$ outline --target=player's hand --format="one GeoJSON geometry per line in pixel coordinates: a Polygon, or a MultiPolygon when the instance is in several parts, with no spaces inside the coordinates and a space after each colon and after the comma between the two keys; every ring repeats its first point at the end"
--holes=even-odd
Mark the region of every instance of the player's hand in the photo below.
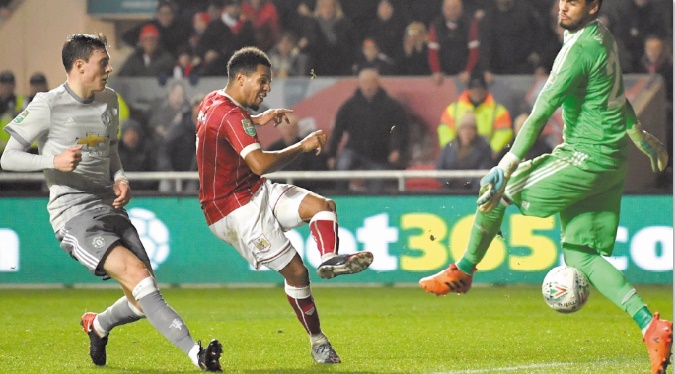
{"type": "Polygon", "coordinates": [[[70,172],[74,170],[82,160],[81,148],[84,146],[80,145],[70,147],[60,154],[54,157],[54,169],[61,171],[70,172]]]}
{"type": "Polygon", "coordinates": [[[270,109],[256,116],[252,116],[252,119],[255,124],[262,126],[264,126],[270,123],[274,123],[274,126],[281,124],[283,120],[287,123],[290,123],[290,121],[286,114],[293,113],[293,110],[285,109],[270,109]]]}
{"type": "Polygon", "coordinates": [[[517,156],[511,153],[507,153],[501,160],[498,165],[492,168],[486,176],[481,179],[480,184],[480,195],[477,201],[477,205],[482,213],[487,213],[497,206],[504,192],[508,180],[513,172],[517,167],[520,161],[517,156]]]}
{"type": "Polygon", "coordinates": [[[662,143],[653,135],[643,130],[642,125],[638,124],[633,128],[626,131],[639,150],[649,157],[653,173],[654,172],[662,171],[666,168],[669,158],[669,156],[663,143],[662,143]]]}
{"type": "Polygon", "coordinates": [[[308,135],[300,142],[303,152],[310,152],[314,150],[316,155],[320,154],[324,145],[326,141],[326,135],[323,130],[318,130],[313,132],[308,135]]]}
{"type": "Polygon", "coordinates": [[[113,189],[116,196],[117,196],[112,205],[116,209],[124,207],[130,200],[131,196],[131,191],[128,180],[125,178],[118,178],[113,185],[113,189]]]}

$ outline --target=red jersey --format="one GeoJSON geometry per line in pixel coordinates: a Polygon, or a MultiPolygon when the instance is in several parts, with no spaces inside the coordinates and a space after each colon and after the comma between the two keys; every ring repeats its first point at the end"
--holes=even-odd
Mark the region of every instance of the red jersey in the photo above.
{"type": "Polygon", "coordinates": [[[265,179],[253,173],[244,159],[248,153],[261,147],[252,119],[246,110],[225,94],[224,90],[217,90],[206,96],[200,105],[196,128],[197,134],[197,164],[200,183],[199,198],[203,212],[209,225],[213,224],[244,204],[248,203],[254,193],[258,190],[265,179]]]}

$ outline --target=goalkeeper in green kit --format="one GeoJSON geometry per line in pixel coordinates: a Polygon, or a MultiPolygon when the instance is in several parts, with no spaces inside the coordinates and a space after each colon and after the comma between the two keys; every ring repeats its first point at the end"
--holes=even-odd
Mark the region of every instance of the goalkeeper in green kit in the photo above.
{"type": "Polygon", "coordinates": [[[566,30],[563,45],[555,61],[548,81],[539,96],[532,111],[518,135],[511,150],[481,181],[481,189],[468,246],[463,257],[439,273],[421,279],[419,283],[426,291],[439,295],[450,293],[466,293],[471,287],[472,275],[499,230],[507,204],[515,204],[525,216],[547,217],[559,213],[561,222],[563,254],[566,264],[582,271],[597,290],[632,317],[641,329],[649,352],[653,373],[664,373],[669,363],[672,343],[672,322],[659,319],[659,312],[652,315],[625,276],[601,256],[611,256],[619,221],[621,200],[627,168],[628,138],[651,160],[653,172],[662,171],[667,165],[668,155],[663,144],[643,130],[631,105],[626,99],[615,39],[597,18],[603,0],[559,0],[559,24],[566,30]],[[564,143],[555,148],[553,152],[529,161],[521,162],[528,149],[532,146],[547,120],[561,106],[565,122],[564,143]]]}

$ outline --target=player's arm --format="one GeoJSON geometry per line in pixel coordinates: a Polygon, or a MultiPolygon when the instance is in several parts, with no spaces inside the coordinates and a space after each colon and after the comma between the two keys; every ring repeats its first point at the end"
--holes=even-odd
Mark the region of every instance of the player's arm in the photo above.
{"type": "Polygon", "coordinates": [[[81,145],[75,145],[68,148],[58,155],[35,155],[28,151],[32,143],[49,131],[50,117],[50,109],[48,103],[38,95],[28,106],[26,110],[21,113],[4,128],[11,135],[0,160],[0,165],[4,170],[29,172],[53,169],[64,171],[71,171],[75,169],[81,160],[81,145]]]}
{"type": "Polygon", "coordinates": [[[124,173],[124,170],[119,156],[118,147],[118,141],[117,137],[114,137],[110,145],[109,155],[110,161],[110,172],[113,177],[114,184],[113,185],[113,189],[116,196],[115,200],[113,202],[113,207],[120,208],[126,205],[131,200],[131,190],[127,179],[124,173]]]}
{"type": "Polygon", "coordinates": [[[271,173],[277,171],[288,164],[295,159],[302,153],[315,151],[319,155],[326,141],[326,135],[323,130],[317,130],[308,135],[302,140],[284,149],[277,151],[263,151],[258,147],[254,148],[243,156],[245,161],[249,167],[255,174],[260,175],[271,173]]]}
{"type": "Polygon", "coordinates": [[[252,121],[255,125],[264,126],[274,121],[274,125],[276,126],[285,121],[286,123],[290,123],[287,115],[289,113],[293,113],[293,110],[287,109],[269,109],[262,113],[255,115],[251,116],[252,121]]]}
{"type": "Polygon", "coordinates": [[[574,45],[566,55],[565,60],[560,63],[560,66],[555,66],[550,75],[547,82],[538,97],[531,113],[518,133],[513,146],[510,152],[522,159],[536,141],[539,135],[549,119],[556,110],[560,107],[568,93],[569,90],[579,85],[582,80],[586,78],[588,67],[588,57],[584,52],[581,45],[574,45]]]}
{"type": "Polygon", "coordinates": [[[653,172],[663,171],[666,167],[668,162],[669,156],[664,145],[654,136],[644,130],[635,113],[631,104],[626,100],[624,110],[627,122],[627,127],[626,132],[637,148],[649,157],[653,172]]]}

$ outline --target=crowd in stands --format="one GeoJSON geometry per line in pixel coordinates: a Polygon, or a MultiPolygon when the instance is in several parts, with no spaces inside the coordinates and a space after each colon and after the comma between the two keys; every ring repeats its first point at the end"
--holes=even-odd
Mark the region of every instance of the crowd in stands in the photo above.
{"type": "MultiPolygon", "coordinates": [[[[121,157],[127,170],[195,170],[195,164],[186,161],[194,158],[194,110],[200,99],[186,97],[184,84],[196,84],[202,76],[225,76],[228,58],[240,47],[255,45],[267,52],[271,60],[273,78],[329,76],[358,76],[359,87],[338,112],[328,152],[319,163],[301,159],[286,169],[302,168],[346,170],[357,168],[377,170],[409,168],[400,156],[417,146],[403,141],[417,131],[410,116],[378,83],[381,76],[430,76],[430,84],[439,84],[446,77],[457,76],[466,90],[439,115],[437,169],[485,169],[492,165],[509,145],[547,78],[548,73],[563,42],[563,31],[557,23],[558,0],[210,0],[159,0],[154,17],[127,30],[121,40],[135,50],[114,73],[122,77],[155,77],[164,83],[170,78],[184,78],[168,84],[166,98],[150,106],[150,112],[125,118],[122,127],[121,157]],[[511,113],[491,95],[490,87],[495,75],[531,74],[537,82],[524,100],[523,113],[511,113]],[[348,135],[347,144],[337,153],[342,134],[348,135]]],[[[664,77],[668,103],[667,142],[671,154],[672,120],[672,3],[665,0],[617,0],[604,3],[600,18],[617,38],[624,73],[656,73],[664,77]]],[[[563,121],[559,112],[550,119],[532,156],[549,151],[562,141],[563,121]]],[[[0,118],[12,118],[26,106],[5,92],[8,76],[0,74],[0,118]]],[[[296,124],[279,128],[283,135],[276,147],[282,147],[300,136],[296,124]]],[[[478,190],[477,180],[467,180],[459,184],[443,179],[441,186],[478,190]]],[[[171,192],[170,182],[144,186],[171,192]]],[[[371,182],[366,188],[372,191],[382,191],[383,185],[371,182]]],[[[338,192],[350,189],[352,185],[338,184],[338,192]]]]}

